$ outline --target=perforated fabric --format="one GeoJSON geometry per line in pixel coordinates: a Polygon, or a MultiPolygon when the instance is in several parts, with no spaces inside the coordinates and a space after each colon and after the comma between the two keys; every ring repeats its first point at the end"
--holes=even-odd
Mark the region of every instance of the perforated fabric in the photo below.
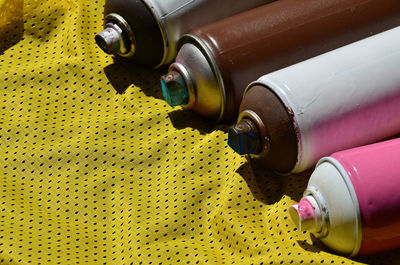
{"type": "MultiPolygon", "coordinates": [[[[330,253],[307,233],[298,233],[288,216],[287,207],[300,198],[308,179],[303,176],[280,177],[259,169],[234,153],[226,144],[226,126],[213,126],[192,113],[179,109],[172,109],[162,101],[158,78],[166,69],[154,70],[137,67],[124,62],[115,63],[95,45],[94,36],[102,27],[103,1],[0,0],[0,81],[1,87],[0,112],[0,211],[0,264],[322,264],[351,264],[356,262],[330,253]]],[[[376,264],[400,264],[399,251],[391,251],[360,261],[376,264]]]]}

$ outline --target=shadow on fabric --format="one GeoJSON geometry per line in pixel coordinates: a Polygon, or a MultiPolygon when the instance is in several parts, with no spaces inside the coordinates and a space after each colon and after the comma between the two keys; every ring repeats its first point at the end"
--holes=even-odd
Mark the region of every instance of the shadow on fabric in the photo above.
{"type": "Polygon", "coordinates": [[[261,162],[255,159],[248,158],[246,163],[240,167],[237,171],[247,183],[255,199],[260,201],[265,204],[273,204],[280,201],[283,196],[286,195],[296,201],[300,200],[307,185],[310,176],[312,172],[312,170],[307,171],[300,174],[295,174],[287,176],[280,175],[264,167],[261,162]]]}
{"type": "MultiPolygon", "coordinates": [[[[141,89],[146,96],[163,99],[162,93],[159,80],[161,75],[168,71],[168,67],[164,66],[158,69],[152,69],[132,64],[127,59],[115,58],[114,63],[109,65],[104,68],[104,72],[110,83],[118,94],[125,94],[128,88],[133,85],[141,89]]],[[[223,125],[217,125],[214,123],[189,110],[183,109],[174,110],[171,106],[171,110],[168,115],[174,127],[177,129],[194,128],[192,129],[197,130],[202,134],[207,134],[217,130],[227,132],[227,127],[223,125]]]]}
{"type": "Polygon", "coordinates": [[[216,124],[209,120],[197,114],[192,111],[185,109],[180,109],[174,110],[171,108],[172,111],[168,113],[170,119],[172,124],[176,129],[180,129],[191,128],[199,131],[203,135],[208,134],[216,130],[225,132],[226,134],[228,131],[228,126],[220,124],[216,124]]]}
{"type": "MultiPolygon", "coordinates": [[[[299,201],[302,197],[310,176],[314,170],[314,168],[310,169],[303,173],[283,176],[264,168],[260,162],[253,159],[248,158],[248,161],[240,167],[237,171],[247,183],[255,199],[265,204],[273,204],[279,202],[285,194],[295,201],[299,201]]],[[[369,264],[388,264],[384,261],[391,260],[400,261],[400,253],[399,249],[392,250],[368,256],[358,256],[351,258],[353,261],[369,264]]],[[[314,253],[326,252],[338,255],[328,248],[317,238],[310,233],[312,244],[302,240],[298,240],[297,243],[302,249],[314,253]]]]}
{"type": "Polygon", "coordinates": [[[23,12],[23,0],[14,0],[10,1],[6,0],[0,0],[0,54],[3,54],[6,50],[10,48],[16,44],[22,39],[24,31],[23,12]]]}
{"type": "Polygon", "coordinates": [[[104,68],[104,72],[110,83],[114,88],[118,94],[124,94],[128,88],[132,85],[143,88],[143,92],[148,96],[157,98],[162,99],[162,93],[159,80],[161,75],[166,71],[163,67],[159,69],[153,69],[140,66],[130,63],[127,59],[115,58],[113,63],[104,68]]]}
{"type": "Polygon", "coordinates": [[[309,244],[308,242],[300,240],[297,241],[298,245],[305,250],[311,252],[316,253],[320,253],[321,251],[326,252],[330,252],[330,251],[321,241],[311,234],[310,235],[310,239],[311,237],[312,244],[309,244]]]}

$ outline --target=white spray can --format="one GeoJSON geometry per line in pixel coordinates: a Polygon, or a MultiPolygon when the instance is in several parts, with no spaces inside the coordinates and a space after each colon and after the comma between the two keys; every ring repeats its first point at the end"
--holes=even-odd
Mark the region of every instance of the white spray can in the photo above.
{"type": "Polygon", "coordinates": [[[337,151],[367,144],[381,140],[400,132],[400,26],[384,32],[264,76],[247,88],[241,104],[238,124],[231,128],[229,132],[228,144],[239,153],[244,154],[252,152],[253,156],[263,159],[265,165],[282,173],[300,172],[313,166],[322,157],[337,151]]]}

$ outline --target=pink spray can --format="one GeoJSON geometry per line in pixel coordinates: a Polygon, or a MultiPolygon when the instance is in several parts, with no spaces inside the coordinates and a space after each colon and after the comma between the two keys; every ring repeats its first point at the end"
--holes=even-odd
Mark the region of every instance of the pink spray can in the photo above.
{"type": "Polygon", "coordinates": [[[344,255],[353,256],[358,254],[365,255],[400,247],[400,139],[388,141],[338,152],[320,160],[311,176],[303,197],[299,203],[290,206],[289,212],[294,222],[301,231],[309,231],[322,241],[328,247],[344,255]]]}

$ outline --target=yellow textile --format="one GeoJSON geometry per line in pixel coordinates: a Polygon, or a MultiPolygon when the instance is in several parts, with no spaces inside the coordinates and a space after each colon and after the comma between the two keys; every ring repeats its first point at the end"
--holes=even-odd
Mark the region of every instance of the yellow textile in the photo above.
{"type": "MultiPolygon", "coordinates": [[[[288,216],[287,207],[300,198],[308,179],[300,176],[281,177],[262,171],[233,152],[226,144],[226,126],[212,126],[193,113],[180,109],[171,109],[161,98],[158,78],[166,69],[155,70],[138,67],[125,62],[114,63],[112,57],[106,55],[95,45],[94,36],[102,27],[104,1],[0,0],[0,82],[1,86],[0,115],[0,264],[301,264],[346,264],[354,261],[330,253],[307,233],[298,233],[288,216]]],[[[400,258],[397,250],[358,261],[370,263],[397,264],[400,258]]]]}

